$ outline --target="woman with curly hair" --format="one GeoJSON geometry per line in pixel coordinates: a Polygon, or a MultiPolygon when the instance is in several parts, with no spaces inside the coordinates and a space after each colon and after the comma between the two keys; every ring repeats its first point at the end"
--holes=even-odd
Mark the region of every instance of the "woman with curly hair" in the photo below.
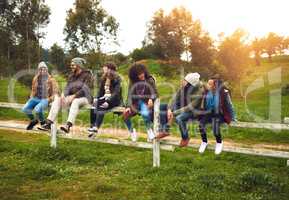
{"type": "Polygon", "coordinates": [[[129,71],[129,79],[130,81],[128,94],[127,107],[124,112],[123,115],[126,124],[128,128],[131,132],[133,131],[132,124],[130,118],[136,114],[140,114],[144,121],[146,128],[148,136],[148,140],[150,141],[155,138],[155,135],[152,128],[154,102],[158,96],[158,93],[156,87],[155,80],[150,74],[147,69],[145,65],[137,63],[132,65],[129,71]]]}

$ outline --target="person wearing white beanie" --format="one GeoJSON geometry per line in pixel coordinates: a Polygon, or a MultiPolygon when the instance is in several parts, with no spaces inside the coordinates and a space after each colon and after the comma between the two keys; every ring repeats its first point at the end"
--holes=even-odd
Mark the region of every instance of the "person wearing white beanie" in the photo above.
{"type": "Polygon", "coordinates": [[[200,74],[196,72],[194,73],[190,73],[185,76],[184,80],[186,81],[193,86],[197,86],[195,85],[199,84],[200,80],[200,74]]]}
{"type": "Polygon", "coordinates": [[[39,122],[43,125],[45,123],[44,114],[43,114],[49,103],[53,101],[54,97],[58,95],[59,94],[58,85],[56,81],[48,72],[48,68],[46,64],[43,61],[38,64],[37,70],[38,69],[37,73],[34,77],[32,83],[32,89],[31,93],[30,98],[21,110],[27,115],[30,120],[30,122],[26,129],[28,130],[32,130],[37,123],[39,122]],[[33,115],[32,111],[35,111],[36,115],[36,116],[33,115]]]}
{"type": "Polygon", "coordinates": [[[48,70],[48,68],[45,62],[43,61],[39,63],[38,66],[38,70],[41,70],[43,68],[47,70],[48,70]]]}
{"type": "MultiPolygon", "coordinates": [[[[191,119],[196,121],[197,112],[200,106],[202,94],[204,90],[204,86],[200,80],[200,74],[196,72],[194,73],[188,73],[182,81],[182,86],[177,93],[174,98],[171,104],[167,105],[167,115],[161,115],[161,126],[166,127],[166,131],[160,132],[157,138],[160,139],[165,137],[169,135],[169,127],[173,120],[175,118],[180,130],[182,138],[179,145],[180,147],[184,147],[188,145],[189,141],[189,136],[187,126],[187,122],[191,119]],[[167,125],[163,124],[167,121],[167,125]]],[[[163,111],[165,110],[165,106],[162,110],[163,111]]]]}

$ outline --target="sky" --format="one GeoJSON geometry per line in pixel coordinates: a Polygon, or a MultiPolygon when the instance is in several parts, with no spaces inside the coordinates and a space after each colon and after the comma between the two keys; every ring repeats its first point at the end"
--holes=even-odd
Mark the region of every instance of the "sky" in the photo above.
{"type": "MultiPolygon", "coordinates": [[[[161,8],[168,12],[176,6],[182,6],[191,11],[194,20],[199,19],[203,26],[204,30],[208,31],[214,39],[218,39],[218,34],[222,32],[226,35],[230,35],[238,28],[243,28],[248,32],[251,38],[264,36],[269,32],[274,32],[281,35],[289,36],[289,25],[288,27],[289,14],[288,9],[289,5],[289,1],[285,0],[102,0],[101,4],[108,13],[116,18],[120,25],[118,38],[119,46],[112,43],[101,47],[106,52],[120,52],[126,54],[130,53],[134,48],[140,48],[146,33],[148,23],[156,11],[161,8]]],[[[65,25],[66,11],[73,7],[74,0],[46,0],[46,2],[51,9],[50,24],[44,30],[46,33],[46,38],[42,41],[42,45],[46,48],[50,48],[55,42],[65,48],[63,30],[65,25]]]]}

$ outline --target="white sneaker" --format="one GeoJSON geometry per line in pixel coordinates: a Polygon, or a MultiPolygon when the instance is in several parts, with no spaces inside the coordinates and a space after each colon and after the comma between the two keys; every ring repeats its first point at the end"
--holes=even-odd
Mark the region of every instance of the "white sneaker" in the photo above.
{"type": "Polygon", "coordinates": [[[136,129],[132,129],[134,130],[130,133],[131,139],[134,143],[135,142],[137,141],[137,134],[136,129]]]}
{"type": "Polygon", "coordinates": [[[219,155],[222,151],[223,147],[223,143],[216,143],[215,152],[216,155],[219,155]]]}
{"type": "Polygon", "coordinates": [[[88,133],[89,131],[88,137],[90,138],[94,138],[95,136],[98,132],[98,131],[97,127],[91,127],[89,128],[88,129],[88,133]]]}
{"type": "Polygon", "coordinates": [[[92,127],[91,127],[87,129],[89,131],[87,132],[92,132],[97,133],[98,132],[98,128],[94,126],[92,127]]]}
{"type": "Polygon", "coordinates": [[[203,142],[202,142],[199,148],[199,153],[204,153],[204,151],[205,151],[208,144],[209,143],[203,142]]]}
{"type": "Polygon", "coordinates": [[[155,138],[155,135],[152,129],[148,129],[147,132],[148,139],[151,141],[155,138]]]}

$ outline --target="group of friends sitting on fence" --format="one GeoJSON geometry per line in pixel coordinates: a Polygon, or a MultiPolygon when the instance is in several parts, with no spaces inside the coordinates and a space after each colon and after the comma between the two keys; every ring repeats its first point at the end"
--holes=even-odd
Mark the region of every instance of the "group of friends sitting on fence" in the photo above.
{"type": "Polygon", "coordinates": [[[160,112],[159,117],[160,125],[157,133],[155,133],[153,128],[154,108],[154,102],[159,96],[154,77],[149,72],[145,65],[138,63],[133,64],[128,71],[129,83],[127,101],[124,103],[122,95],[122,80],[117,71],[117,66],[113,63],[107,63],[102,66],[102,75],[98,84],[98,90],[97,95],[93,98],[92,91],[94,84],[94,76],[92,72],[85,67],[86,63],[85,59],[77,57],[71,60],[70,67],[71,71],[68,77],[67,84],[63,92],[61,94],[57,81],[48,72],[48,68],[44,61],[39,63],[37,72],[32,81],[32,89],[30,98],[25,105],[22,110],[31,119],[26,130],[31,130],[39,123],[38,130],[47,131],[51,130],[51,125],[57,121],[57,115],[62,108],[69,108],[68,118],[66,124],[60,127],[61,131],[69,133],[74,124],[80,108],[86,105],[91,105],[90,114],[90,126],[88,129],[88,137],[92,138],[96,136],[103,122],[104,115],[116,107],[126,107],[121,114],[128,129],[132,141],[137,141],[137,133],[131,120],[132,117],[139,115],[143,118],[147,133],[148,142],[154,139],[161,139],[170,135],[170,129],[174,120],[178,125],[181,135],[180,147],[186,147],[189,143],[189,132],[187,125],[189,121],[194,120],[198,122],[202,142],[199,149],[200,154],[204,152],[208,143],[206,127],[207,124],[212,124],[212,130],[216,139],[215,154],[220,154],[223,148],[223,144],[220,125],[224,123],[230,124],[230,122],[236,120],[229,90],[224,85],[222,81],[219,77],[215,76],[211,78],[204,84],[200,79],[200,75],[196,72],[187,74],[183,79],[180,87],[173,99],[169,104],[160,104],[160,112]],[[47,118],[44,117],[44,110],[51,104],[50,110],[47,118]]]}

